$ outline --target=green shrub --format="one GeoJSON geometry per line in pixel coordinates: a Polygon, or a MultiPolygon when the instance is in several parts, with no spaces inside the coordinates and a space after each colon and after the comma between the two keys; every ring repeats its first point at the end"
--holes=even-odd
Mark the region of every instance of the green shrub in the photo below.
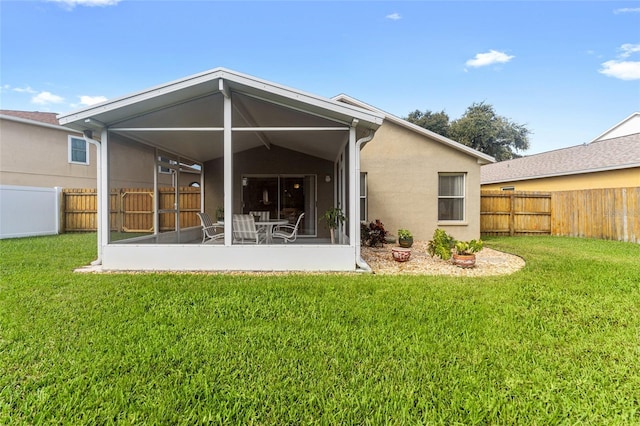
{"type": "Polygon", "coordinates": [[[449,260],[451,257],[451,253],[456,241],[454,238],[445,231],[441,229],[435,229],[432,239],[428,242],[428,246],[427,248],[428,252],[432,257],[435,256],[439,257],[444,260],[449,260]]]}

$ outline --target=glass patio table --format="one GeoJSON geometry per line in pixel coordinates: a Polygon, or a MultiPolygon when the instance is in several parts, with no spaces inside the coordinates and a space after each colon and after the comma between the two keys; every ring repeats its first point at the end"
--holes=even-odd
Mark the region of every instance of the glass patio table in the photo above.
{"type": "Polygon", "coordinates": [[[272,244],[272,237],[273,231],[276,226],[289,224],[289,221],[285,219],[273,219],[264,221],[266,220],[255,221],[256,227],[264,228],[265,230],[266,244],[272,244]]]}

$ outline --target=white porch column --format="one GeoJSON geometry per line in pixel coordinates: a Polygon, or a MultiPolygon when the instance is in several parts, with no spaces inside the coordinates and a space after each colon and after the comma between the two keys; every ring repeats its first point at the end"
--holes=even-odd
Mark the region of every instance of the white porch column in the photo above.
{"type": "Polygon", "coordinates": [[[224,146],[224,217],[225,224],[224,229],[225,236],[224,239],[224,246],[232,246],[232,225],[233,203],[233,164],[232,129],[232,108],[231,95],[222,78],[219,82],[221,91],[223,95],[223,122],[224,128],[223,132],[224,146]]]}
{"type": "Polygon", "coordinates": [[[104,127],[101,134],[101,152],[100,159],[101,163],[100,167],[101,171],[100,187],[99,191],[100,203],[99,208],[101,212],[99,227],[100,238],[102,246],[99,255],[102,259],[103,247],[109,244],[110,240],[110,202],[109,179],[110,172],[109,165],[108,130],[104,127]]]}
{"type": "Polygon", "coordinates": [[[359,177],[354,176],[357,170],[356,163],[357,159],[356,150],[356,127],[351,125],[349,132],[349,140],[348,145],[349,155],[348,174],[345,175],[348,183],[349,193],[349,197],[348,201],[349,205],[349,215],[348,219],[349,229],[349,246],[354,246],[360,241],[356,241],[356,226],[359,226],[359,217],[356,216],[357,210],[356,206],[359,202],[356,191],[356,183],[359,183],[359,177]]]}

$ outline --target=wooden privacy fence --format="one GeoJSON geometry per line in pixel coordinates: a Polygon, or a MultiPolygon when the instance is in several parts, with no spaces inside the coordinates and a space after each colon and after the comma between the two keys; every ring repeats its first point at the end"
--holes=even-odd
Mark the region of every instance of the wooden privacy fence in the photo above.
{"type": "Polygon", "coordinates": [[[564,236],[587,237],[640,243],[640,187],[631,187],[549,192],[497,191],[481,191],[481,231],[483,235],[523,235],[546,234],[564,236]]]}
{"type": "MultiPolygon", "coordinates": [[[[148,232],[154,232],[154,195],[153,190],[145,188],[123,188],[110,191],[110,227],[112,231],[141,233],[148,232]]],[[[93,231],[97,230],[97,195],[95,189],[63,189],[61,206],[62,232],[93,231]]],[[[200,211],[200,188],[186,187],[179,187],[179,219],[181,228],[196,226],[200,224],[196,213],[200,211]]],[[[175,188],[159,188],[159,232],[175,230],[176,211],[166,211],[175,209],[175,188]]]]}

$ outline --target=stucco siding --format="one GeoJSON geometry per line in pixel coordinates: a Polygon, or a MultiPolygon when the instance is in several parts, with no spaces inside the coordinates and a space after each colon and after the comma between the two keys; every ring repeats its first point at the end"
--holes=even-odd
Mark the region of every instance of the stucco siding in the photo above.
{"type": "Polygon", "coordinates": [[[609,188],[634,187],[640,187],[640,168],[625,169],[561,176],[545,178],[516,181],[482,185],[482,190],[499,190],[505,187],[512,187],[516,190],[521,191],[558,191],[609,188]]]}
{"type": "Polygon", "coordinates": [[[458,239],[478,238],[480,234],[479,220],[480,198],[480,187],[479,180],[480,166],[475,158],[391,122],[385,121],[371,142],[366,145],[361,153],[361,171],[367,173],[368,185],[368,221],[380,219],[391,234],[396,235],[399,228],[409,229],[417,240],[429,240],[436,228],[442,228],[458,239]],[[465,221],[454,224],[438,221],[438,176],[440,172],[466,173],[465,204],[465,221]]]}
{"type": "Polygon", "coordinates": [[[54,128],[1,119],[0,125],[0,182],[5,185],[76,188],[96,188],[96,148],[89,143],[89,165],[69,163],[68,139],[70,135],[80,137],[82,136],[72,131],[58,130],[54,128]]]}

